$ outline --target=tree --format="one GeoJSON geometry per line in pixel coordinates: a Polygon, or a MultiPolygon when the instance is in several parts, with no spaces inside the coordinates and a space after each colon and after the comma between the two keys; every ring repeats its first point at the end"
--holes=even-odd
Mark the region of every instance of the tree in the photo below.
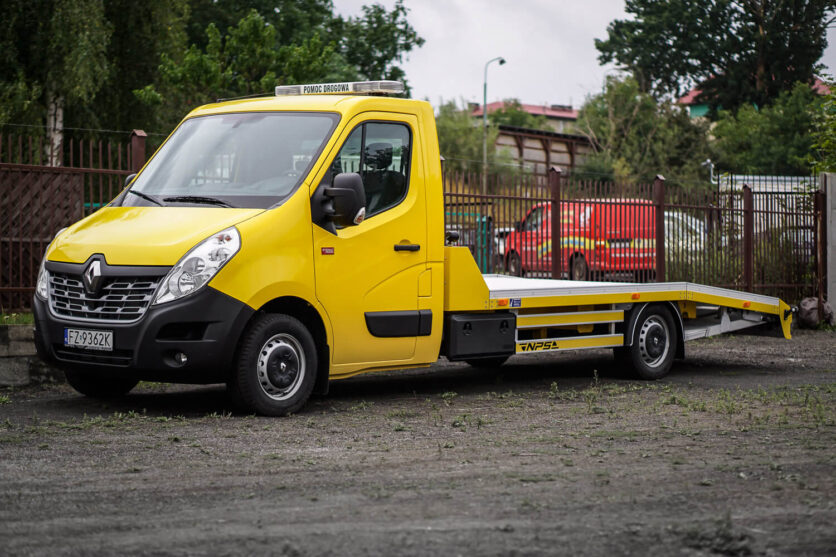
{"type": "Polygon", "coordinates": [[[47,153],[52,163],[57,163],[57,146],[61,143],[65,108],[91,102],[101,85],[110,68],[106,55],[106,51],[112,32],[112,25],[105,19],[103,0],[47,0],[37,3],[18,0],[4,6],[4,22],[0,39],[0,77],[0,94],[5,100],[18,103],[3,110],[7,118],[28,120],[36,114],[41,123],[47,123],[47,153]]]}
{"type": "Polygon", "coordinates": [[[356,73],[342,58],[333,44],[325,44],[318,34],[297,45],[277,46],[277,31],[257,11],[253,10],[224,36],[214,24],[209,24],[205,50],[193,44],[179,61],[163,54],[157,82],[135,91],[140,101],[155,108],[157,129],[171,129],[182,117],[188,109],[224,98],[260,94],[271,91],[277,83],[297,83],[303,81],[336,81],[355,77],[356,73]]]}
{"type": "MultiPolygon", "coordinates": [[[[467,110],[461,110],[453,100],[441,104],[436,113],[436,124],[440,151],[445,160],[444,165],[446,169],[452,169],[460,171],[481,172],[482,168],[482,153],[483,131],[481,120],[475,121],[467,110]]],[[[504,151],[498,151],[494,148],[499,130],[494,124],[490,124],[487,131],[488,157],[488,166],[491,173],[505,174],[514,171],[513,162],[509,154],[504,151]]]]}
{"type": "Polygon", "coordinates": [[[545,116],[541,115],[534,115],[524,110],[518,99],[504,99],[502,107],[489,114],[489,121],[496,126],[505,125],[520,127],[530,129],[554,131],[545,116]]]}
{"type": "Polygon", "coordinates": [[[705,182],[701,164],[709,155],[706,124],[692,121],[683,108],[669,103],[660,103],[649,94],[641,92],[638,82],[631,77],[622,79],[611,76],[607,81],[603,92],[588,99],[580,111],[577,126],[578,132],[589,137],[595,152],[575,175],[601,180],[634,183],[651,181],[656,174],[664,174],[669,184],[689,187],[705,182]]]}
{"type": "Polygon", "coordinates": [[[836,172],[836,86],[831,85],[830,93],[821,99],[819,109],[813,111],[813,121],[811,153],[810,160],[815,172],[836,172]]]}
{"type": "Polygon", "coordinates": [[[615,62],[635,76],[643,92],[652,92],[656,97],[677,96],[697,84],[702,92],[700,98],[715,108],[735,109],[744,104],[766,105],[797,82],[811,83],[819,60],[827,44],[826,31],[836,6],[833,0],[802,0],[786,1],[760,0],[707,0],[700,2],[685,0],[626,0],[626,10],[634,19],[613,21],[608,27],[608,39],[595,41],[601,63],[615,62]]]}
{"type": "Polygon", "coordinates": [[[342,37],[339,43],[340,51],[350,65],[356,67],[362,80],[391,80],[402,81],[407,85],[404,71],[396,63],[402,62],[406,53],[424,44],[424,39],[420,37],[407,21],[408,8],[404,7],[403,0],[396,0],[394,7],[388,12],[380,3],[362,7],[363,17],[351,17],[345,20],[339,17],[332,23],[331,29],[335,36],[342,37]]]}
{"type": "Polygon", "coordinates": [[[162,55],[178,60],[186,50],[186,24],[189,19],[189,8],[186,0],[108,0],[105,4],[105,15],[114,30],[108,45],[106,55],[110,70],[104,77],[104,81],[93,102],[76,107],[67,115],[75,124],[88,128],[105,128],[123,130],[146,127],[154,116],[148,106],[140,102],[132,92],[155,80],[157,76],[162,55]]]}
{"type": "Polygon", "coordinates": [[[813,115],[819,112],[822,102],[818,95],[806,84],[798,82],[791,91],[784,92],[769,106],[759,110],[752,106],[743,106],[735,113],[721,110],[719,119],[712,131],[715,141],[713,146],[718,167],[733,173],[760,174],[779,174],[801,175],[810,173],[810,158],[813,141],[811,134],[813,127],[813,115]]]}
{"type": "Polygon", "coordinates": [[[284,0],[278,2],[218,0],[206,8],[214,14],[219,4],[227,7],[233,15],[243,6],[252,7],[235,25],[229,26],[229,15],[224,13],[220,26],[209,22],[203,40],[193,44],[180,56],[162,54],[157,79],[134,91],[137,97],[145,106],[154,108],[156,129],[170,130],[188,109],[217,99],[269,93],[279,84],[366,79],[404,79],[404,72],[396,64],[406,52],[423,43],[406,20],[407,10],[399,0],[389,13],[381,5],[363,6],[363,17],[344,19],[331,15],[331,0],[306,0],[301,3],[284,0]],[[302,10],[302,6],[310,7],[313,15],[302,10]],[[276,3],[276,9],[266,9],[276,3]]]}

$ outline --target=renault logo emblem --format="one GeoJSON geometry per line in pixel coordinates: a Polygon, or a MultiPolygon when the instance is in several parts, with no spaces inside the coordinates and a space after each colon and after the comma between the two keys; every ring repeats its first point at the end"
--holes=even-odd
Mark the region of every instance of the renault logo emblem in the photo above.
{"type": "Polygon", "coordinates": [[[95,294],[98,293],[101,287],[103,279],[101,269],[101,262],[95,259],[88,267],[83,276],[83,280],[86,291],[91,294],[95,294]]]}

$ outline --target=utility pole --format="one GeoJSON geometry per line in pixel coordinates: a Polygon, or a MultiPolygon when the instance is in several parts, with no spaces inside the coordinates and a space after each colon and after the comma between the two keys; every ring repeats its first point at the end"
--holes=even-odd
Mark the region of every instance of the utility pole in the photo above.
{"type": "Polygon", "coordinates": [[[502,57],[497,57],[486,62],[484,69],[483,94],[483,151],[482,186],[482,193],[484,196],[487,192],[487,72],[489,64],[498,60],[499,65],[503,65],[507,61],[502,57]]]}

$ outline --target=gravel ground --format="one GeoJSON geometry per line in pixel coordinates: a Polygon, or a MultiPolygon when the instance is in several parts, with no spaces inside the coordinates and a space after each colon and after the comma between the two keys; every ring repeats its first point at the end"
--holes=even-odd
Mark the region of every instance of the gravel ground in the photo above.
{"type": "Polygon", "coordinates": [[[481,370],[442,361],[428,369],[369,375],[334,383],[329,396],[315,399],[300,414],[278,420],[231,413],[223,388],[142,384],[126,398],[105,403],[81,397],[64,385],[0,391],[0,549],[6,555],[106,554],[449,555],[454,554],[819,555],[836,553],[836,411],[836,333],[798,331],[792,341],[738,335],[689,343],[688,356],[665,381],[643,382],[629,379],[606,351],[516,357],[499,369],[481,370]]]}

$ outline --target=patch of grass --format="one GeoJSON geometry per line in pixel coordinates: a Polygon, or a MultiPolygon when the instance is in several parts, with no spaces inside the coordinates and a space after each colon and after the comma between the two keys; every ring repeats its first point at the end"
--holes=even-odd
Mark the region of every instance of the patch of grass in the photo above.
{"type": "Polygon", "coordinates": [[[455,392],[451,391],[447,391],[447,392],[442,393],[441,398],[444,403],[448,406],[452,404],[453,399],[454,399],[459,395],[455,392]]]}
{"type": "Polygon", "coordinates": [[[33,313],[0,313],[0,325],[23,325],[34,324],[34,317],[33,313]]]}
{"type": "Polygon", "coordinates": [[[455,418],[451,424],[453,428],[459,428],[465,431],[469,425],[471,420],[469,414],[461,414],[455,418]]]}
{"type": "Polygon", "coordinates": [[[405,419],[417,417],[417,412],[405,409],[397,409],[386,413],[386,417],[390,419],[405,419]]]}
{"type": "Polygon", "coordinates": [[[350,411],[364,411],[369,409],[375,404],[372,402],[368,402],[364,400],[350,407],[350,411]]]}
{"type": "Polygon", "coordinates": [[[0,395],[0,404],[7,404],[11,403],[11,399],[8,396],[4,395],[0,395]]]}

